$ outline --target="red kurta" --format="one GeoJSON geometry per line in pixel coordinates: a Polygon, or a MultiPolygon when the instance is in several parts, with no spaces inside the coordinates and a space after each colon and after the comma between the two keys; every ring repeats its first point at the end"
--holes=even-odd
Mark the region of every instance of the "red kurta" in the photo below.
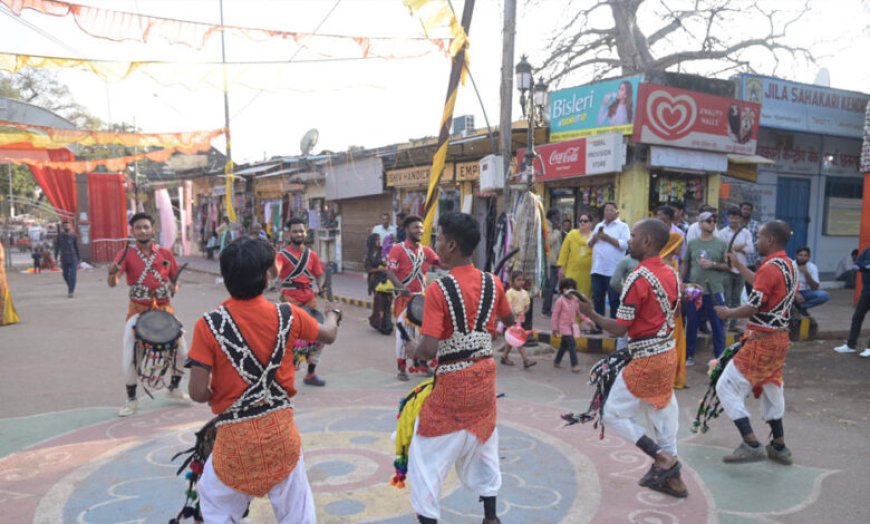
{"type": "MultiPolygon", "coordinates": [[[[408,239],[404,242],[393,246],[388,254],[387,265],[387,269],[393,272],[401,282],[410,275],[413,269],[413,264],[403,246],[412,252],[416,253],[420,248],[424,257],[421,269],[421,274],[424,279],[429,270],[432,265],[440,265],[440,260],[434,250],[427,246],[414,246],[408,239]]],[[[395,312],[397,317],[404,310],[410,300],[409,296],[398,295],[395,300],[395,312]]],[[[419,293],[423,291],[423,286],[418,279],[414,279],[406,286],[411,293],[419,293]]]]}
{"type": "MultiPolygon", "coordinates": [[[[788,329],[777,329],[750,321],[748,325],[748,330],[742,338],[743,346],[733,359],[735,366],[753,386],[757,397],[760,393],[760,388],[765,383],[783,384],[782,371],[789,345],[788,329]]],[[[792,290],[788,289],[785,277],[780,269],[770,262],[773,258],[781,258],[791,264],[785,251],[779,251],[766,257],[756,273],[752,291],[750,298],[760,298],[759,312],[769,312],[783,300],[792,290]]],[[[797,280],[792,284],[797,286],[797,280]]]]}
{"type": "MultiPolygon", "coordinates": [[[[292,303],[297,304],[308,304],[314,299],[315,295],[312,286],[312,279],[304,274],[300,274],[291,281],[300,287],[295,289],[289,288],[282,288],[281,293],[283,297],[292,299],[292,303]]],[[[295,265],[283,254],[279,252],[276,256],[276,263],[279,273],[279,277],[282,282],[288,276],[293,272],[295,265]]],[[[308,271],[313,277],[317,277],[323,274],[324,270],[317,254],[313,250],[309,250],[308,271]]],[[[299,260],[302,254],[302,249],[296,247],[291,243],[283,248],[299,260]]]]}
{"type": "MultiPolygon", "coordinates": [[[[664,408],[670,401],[677,369],[677,353],[672,349],[650,357],[633,358],[622,372],[623,376],[630,393],[660,409],[664,408]]],[[[628,327],[629,340],[655,335],[666,321],[666,314],[662,309],[654,294],[653,289],[646,279],[640,277],[625,291],[620,308],[634,308],[634,318],[630,319],[617,317],[617,322],[628,327]]],[[[667,292],[668,302],[672,304],[677,300],[677,278],[675,272],[661,260],[658,255],[640,262],[635,271],[643,267],[653,273],[667,292]]]]}
{"type": "MultiPolygon", "coordinates": [[[[429,437],[438,436],[462,430],[470,431],[482,442],[488,440],[496,425],[496,396],[495,377],[496,367],[492,358],[486,358],[463,370],[438,375],[434,388],[419,414],[419,423],[417,434],[429,437]]],[[[454,334],[446,298],[436,282],[427,287],[422,334],[442,340],[448,339],[454,334]]],[[[456,280],[466,308],[466,321],[468,329],[472,329],[481,295],[482,279],[480,271],[471,264],[454,268],[449,272],[456,280]]],[[[486,326],[488,333],[494,333],[496,319],[510,315],[511,310],[500,281],[495,277],[495,300],[493,312],[486,326]]]]}

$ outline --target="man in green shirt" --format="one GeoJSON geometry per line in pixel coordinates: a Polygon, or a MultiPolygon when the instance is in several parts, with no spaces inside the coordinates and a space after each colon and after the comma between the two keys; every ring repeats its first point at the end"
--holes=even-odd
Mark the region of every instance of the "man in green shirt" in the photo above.
{"type": "Polygon", "coordinates": [[[694,284],[703,290],[702,305],[697,309],[693,303],[687,303],[685,308],[687,320],[686,333],[686,366],[694,365],[694,359],[700,313],[705,313],[710,322],[714,349],[714,354],[717,359],[724,351],[724,325],[715,313],[714,306],[724,305],[724,274],[731,269],[726,261],[727,244],[715,235],[717,217],[713,212],[705,211],[699,215],[700,236],[688,242],[687,255],[682,262],[682,272],[684,277],[688,274],[687,282],[694,284]]]}

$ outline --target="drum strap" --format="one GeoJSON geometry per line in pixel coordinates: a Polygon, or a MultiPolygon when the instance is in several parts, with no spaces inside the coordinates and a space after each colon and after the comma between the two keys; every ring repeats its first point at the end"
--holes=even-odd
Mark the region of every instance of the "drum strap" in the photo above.
{"type": "Polygon", "coordinates": [[[282,280],[282,287],[297,287],[293,282],[293,280],[300,276],[304,276],[314,281],[314,277],[309,270],[310,248],[303,247],[300,257],[298,258],[291,254],[286,248],[281,250],[280,254],[286,258],[294,267],[292,271],[282,280]]]}
{"type": "Polygon", "coordinates": [[[418,245],[416,252],[410,250],[404,242],[401,246],[411,263],[412,268],[409,274],[401,281],[402,285],[407,287],[410,283],[416,279],[422,287],[424,283],[422,272],[423,263],[425,259],[422,245],[418,245]]]}
{"type": "Polygon", "coordinates": [[[292,322],[292,310],[289,304],[276,304],[279,321],[276,345],[269,360],[265,366],[257,359],[228,310],[224,306],[204,315],[207,324],[224,354],[248,386],[244,393],[220,416],[217,425],[258,417],[275,410],[292,407],[289,393],[274,379],[284,357],[287,340],[292,322]]]}
{"type": "Polygon", "coordinates": [[[491,356],[492,352],[491,339],[486,327],[492,315],[495,299],[495,283],[492,275],[481,271],[481,294],[473,322],[473,329],[469,331],[465,305],[457,282],[454,277],[448,276],[437,281],[447,302],[453,328],[453,336],[449,339],[440,341],[438,351],[439,373],[443,373],[460,370],[471,365],[474,360],[491,356]]]}

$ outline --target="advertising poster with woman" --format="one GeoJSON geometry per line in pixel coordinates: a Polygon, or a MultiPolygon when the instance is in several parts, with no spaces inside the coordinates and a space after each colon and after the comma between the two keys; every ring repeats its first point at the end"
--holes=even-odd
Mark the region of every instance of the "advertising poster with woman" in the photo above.
{"type": "Polygon", "coordinates": [[[642,76],[634,76],[563,89],[550,94],[551,142],[558,142],[605,133],[631,134],[636,111],[637,93],[642,76]]]}

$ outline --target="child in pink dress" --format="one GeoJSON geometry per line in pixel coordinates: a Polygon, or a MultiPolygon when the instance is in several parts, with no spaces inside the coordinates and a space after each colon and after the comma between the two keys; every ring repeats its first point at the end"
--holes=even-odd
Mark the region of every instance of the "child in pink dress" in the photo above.
{"type": "Polygon", "coordinates": [[[567,351],[569,355],[573,373],[579,373],[581,370],[578,364],[575,337],[579,335],[578,319],[585,324],[591,322],[579,312],[579,299],[569,291],[576,290],[576,281],[567,277],[559,283],[559,297],[553,306],[551,321],[552,333],[561,335],[561,343],[554,361],[554,368],[561,368],[561,361],[567,351]]]}

